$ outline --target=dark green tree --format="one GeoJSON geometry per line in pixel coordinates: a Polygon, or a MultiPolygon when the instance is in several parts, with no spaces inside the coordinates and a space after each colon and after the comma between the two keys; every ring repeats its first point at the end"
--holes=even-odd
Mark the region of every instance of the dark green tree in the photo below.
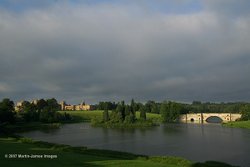
{"type": "Polygon", "coordinates": [[[59,111],[60,110],[60,106],[55,98],[50,98],[52,99],[48,99],[46,100],[47,104],[47,109],[51,111],[59,111]]]}
{"type": "Polygon", "coordinates": [[[195,105],[201,105],[203,103],[200,101],[193,101],[192,104],[195,105]]]}
{"type": "Polygon", "coordinates": [[[36,109],[37,107],[33,104],[29,103],[28,101],[24,101],[23,104],[22,108],[21,109],[20,114],[22,117],[26,122],[37,121],[39,120],[39,111],[38,113],[36,109]]]}
{"type": "Polygon", "coordinates": [[[159,114],[160,113],[160,109],[158,104],[156,103],[152,105],[152,107],[151,112],[154,113],[159,114]]]}
{"type": "Polygon", "coordinates": [[[54,122],[53,121],[53,113],[51,112],[50,114],[50,112],[46,110],[42,110],[40,113],[39,117],[39,121],[46,123],[54,122]]]}
{"type": "Polygon", "coordinates": [[[242,114],[241,119],[241,120],[245,121],[250,120],[250,104],[244,106],[242,106],[240,110],[242,111],[240,113],[242,114]]]}
{"type": "Polygon", "coordinates": [[[48,104],[47,103],[44,99],[40,99],[40,101],[39,99],[36,106],[38,111],[42,111],[45,107],[47,107],[48,104]]]}
{"type": "Polygon", "coordinates": [[[133,98],[131,101],[130,107],[131,105],[130,119],[133,123],[136,119],[136,104],[133,98]]]}
{"type": "Polygon", "coordinates": [[[0,123],[14,123],[15,121],[14,105],[14,102],[7,98],[3,99],[0,103],[0,123]]]}
{"type": "Polygon", "coordinates": [[[125,117],[125,102],[123,101],[121,101],[121,109],[122,121],[124,121],[125,117]]]}
{"type": "Polygon", "coordinates": [[[146,120],[146,111],[145,106],[142,106],[140,109],[140,119],[145,120],[146,120]]]}
{"type": "Polygon", "coordinates": [[[130,115],[132,111],[132,107],[131,107],[128,105],[126,105],[125,108],[125,117],[130,115]]]}
{"type": "Polygon", "coordinates": [[[109,113],[107,107],[104,109],[103,116],[103,120],[104,122],[108,122],[109,120],[109,113]]]}
{"type": "Polygon", "coordinates": [[[132,112],[136,112],[136,104],[133,98],[131,101],[130,108],[131,106],[131,110],[132,112]]]}
{"type": "Polygon", "coordinates": [[[122,122],[121,117],[122,119],[121,112],[119,112],[116,110],[112,110],[111,114],[110,115],[110,122],[113,123],[117,123],[122,122]]]}
{"type": "Polygon", "coordinates": [[[172,122],[177,121],[178,117],[179,119],[180,113],[180,112],[182,109],[180,104],[173,102],[163,102],[161,105],[160,111],[164,122],[172,122]]]}
{"type": "Polygon", "coordinates": [[[117,106],[116,110],[116,114],[117,116],[115,117],[117,120],[117,117],[119,118],[119,122],[123,122],[123,121],[125,118],[125,109],[124,109],[122,104],[120,102],[117,106]]]}

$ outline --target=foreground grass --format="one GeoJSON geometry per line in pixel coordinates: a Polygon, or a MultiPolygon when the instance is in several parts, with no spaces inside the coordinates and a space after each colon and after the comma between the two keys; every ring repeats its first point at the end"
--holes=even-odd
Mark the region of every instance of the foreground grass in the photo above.
{"type": "Polygon", "coordinates": [[[23,167],[32,167],[34,166],[39,167],[46,166],[61,167],[72,166],[76,167],[81,166],[92,166],[96,167],[100,166],[117,167],[117,166],[122,167],[128,166],[141,167],[189,167],[192,163],[189,161],[181,158],[173,157],[153,157],[141,156],[128,153],[117,152],[113,151],[102,150],[88,149],[84,147],[71,147],[66,145],[52,144],[38,141],[34,141],[30,139],[24,138],[16,139],[18,138],[2,137],[0,140],[0,162],[1,166],[16,167],[16,166],[23,167]],[[54,155],[58,157],[56,158],[5,158],[11,155],[16,155],[14,154],[31,155],[54,155]]]}
{"type": "Polygon", "coordinates": [[[55,144],[33,140],[28,138],[10,137],[0,137],[0,162],[1,166],[16,167],[16,166],[21,167],[45,167],[49,166],[58,167],[67,167],[71,166],[78,167],[91,167],[89,166],[96,167],[234,167],[232,166],[221,162],[209,161],[202,163],[193,163],[190,161],[182,158],[176,157],[165,156],[157,157],[150,157],[146,156],[114,151],[104,150],[89,149],[85,147],[72,147],[67,145],[55,144]],[[40,155],[44,157],[42,158],[20,158],[20,155],[40,155]],[[47,154],[47,158],[43,158],[46,156],[47,154]]]}
{"type": "MultiPolygon", "coordinates": [[[[65,112],[71,115],[73,118],[75,122],[90,121],[92,120],[90,119],[100,119],[98,120],[102,119],[103,115],[103,110],[95,110],[91,111],[60,111],[58,112],[63,113],[65,112]]],[[[148,113],[146,113],[147,119],[153,120],[155,122],[159,122],[161,121],[161,117],[160,114],[148,113]]],[[[138,112],[136,112],[136,117],[138,118],[140,117],[140,113],[138,112]]]]}
{"type": "Polygon", "coordinates": [[[236,122],[232,122],[224,123],[223,126],[230,127],[239,128],[243,128],[250,129],[250,121],[234,121],[236,122]]]}

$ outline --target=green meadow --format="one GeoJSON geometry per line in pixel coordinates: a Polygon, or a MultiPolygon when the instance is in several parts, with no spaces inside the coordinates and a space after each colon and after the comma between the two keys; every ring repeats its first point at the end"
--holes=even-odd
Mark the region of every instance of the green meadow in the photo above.
{"type": "Polygon", "coordinates": [[[234,122],[230,122],[222,124],[227,127],[239,128],[243,128],[250,129],[250,121],[236,121],[234,122]]]}
{"type": "Polygon", "coordinates": [[[102,115],[103,111],[101,110],[94,110],[92,111],[58,111],[61,113],[65,113],[65,112],[69,114],[73,117],[74,121],[76,122],[91,121],[91,119],[95,118],[100,119],[102,119],[102,115]]]}
{"type": "MultiPolygon", "coordinates": [[[[94,110],[92,111],[60,111],[58,112],[63,113],[65,112],[71,115],[72,116],[73,116],[75,122],[89,121],[94,118],[98,119],[102,119],[103,115],[103,110],[94,110]]],[[[161,116],[160,114],[148,113],[146,114],[147,118],[148,119],[149,119],[159,122],[161,121],[161,116]]],[[[140,114],[140,112],[136,112],[136,117],[139,118],[140,114]]]]}

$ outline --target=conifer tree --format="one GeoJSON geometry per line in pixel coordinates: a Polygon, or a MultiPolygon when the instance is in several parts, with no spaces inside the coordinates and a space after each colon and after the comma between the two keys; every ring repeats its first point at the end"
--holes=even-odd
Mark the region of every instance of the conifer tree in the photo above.
{"type": "Polygon", "coordinates": [[[146,120],[146,113],[145,106],[142,106],[140,109],[140,118],[144,120],[146,120]]]}

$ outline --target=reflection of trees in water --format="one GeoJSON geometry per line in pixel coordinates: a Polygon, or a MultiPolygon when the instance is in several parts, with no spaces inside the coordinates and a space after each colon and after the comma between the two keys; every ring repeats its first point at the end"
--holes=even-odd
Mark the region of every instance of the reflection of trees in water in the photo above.
{"type": "Polygon", "coordinates": [[[117,128],[119,129],[113,128],[115,129],[111,129],[113,130],[120,133],[124,134],[125,133],[131,134],[135,133],[135,130],[137,129],[133,128],[127,128],[129,129],[121,128],[117,128]]]}
{"type": "Polygon", "coordinates": [[[162,129],[164,133],[172,134],[181,133],[184,131],[183,128],[183,127],[185,124],[172,123],[170,124],[164,124],[162,125],[162,129]]]}
{"type": "Polygon", "coordinates": [[[57,132],[59,129],[53,128],[54,129],[43,128],[45,129],[40,129],[41,132],[48,134],[57,132]]]}
{"type": "Polygon", "coordinates": [[[122,137],[120,138],[124,138],[128,136],[128,135],[132,136],[136,133],[136,129],[134,128],[129,129],[119,128],[102,128],[103,133],[105,138],[109,138],[110,136],[108,135],[112,135],[117,134],[115,135],[122,137]]]}
{"type": "Polygon", "coordinates": [[[104,143],[105,143],[109,142],[110,138],[109,134],[110,136],[109,129],[105,128],[102,128],[103,135],[102,139],[103,138],[104,143]]]}
{"type": "Polygon", "coordinates": [[[104,135],[104,138],[109,138],[111,134],[112,135],[116,134],[117,136],[121,136],[121,138],[126,138],[130,136],[131,137],[136,137],[137,135],[142,136],[146,136],[148,131],[149,132],[156,131],[160,129],[159,126],[155,126],[157,127],[153,127],[137,128],[126,128],[128,129],[124,128],[102,128],[102,131],[104,135]]]}
{"type": "Polygon", "coordinates": [[[159,128],[159,126],[153,126],[155,127],[151,127],[139,128],[137,129],[140,133],[142,136],[146,136],[146,133],[152,131],[157,131],[159,128]]]}

